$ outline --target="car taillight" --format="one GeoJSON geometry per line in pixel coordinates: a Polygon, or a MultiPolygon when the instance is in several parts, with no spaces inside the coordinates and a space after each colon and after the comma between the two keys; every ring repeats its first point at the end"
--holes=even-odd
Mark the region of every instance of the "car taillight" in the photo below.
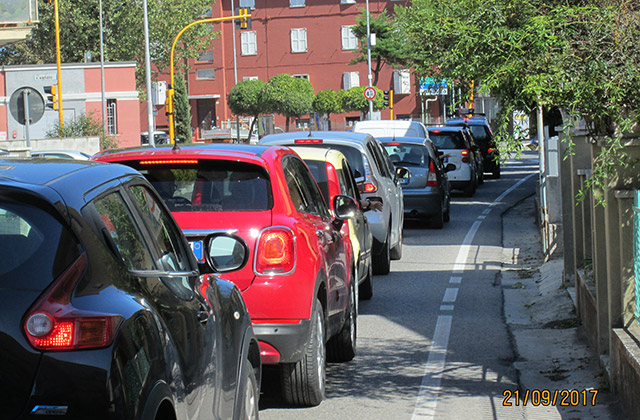
{"type": "Polygon", "coordinates": [[[141,160],[139,165],[163,165],[184,164],[188,165],[193,164],[198,164],[198,159],[155,159],[153,160],[141,160]]]}
{"type": "Polygon", "coordinates": [[[323,140],[321,139],[295,139],[294,142],[296,144],[316,144],[323,143],[323,140]]]}
{"type": "Polygon", "coordinates": [[[362,192],[369,193],[376,192],[377,190],[377,186],[372,182],[368,182],[364,184],[363,185],[361,193],[362,192]]]}
{"type": "Polygon", "coordinates": [[[390,143],[386,143],[386,145],[391,146],[399,146],[402,144],[398,142],[388,142],[390,143]]]}
{"type": "Polygon", "coordinates": [[[87,265],[87,255],[83,254],[48,288],[42,296],[27,313],[24,322],[24,331],[31,345],[38,350],[55,351],[86,349],[106,347],[113,341],[114,335],[122,317],[79,310],[71,305],[71,295],[77,283],[83,276],[87,265]]]}
{"type": "Polygon", "coordinates": [[[435,171],[435,167],[433,161],[431,159],[430,164],[429,171],[427,179],[427,186],[430,187],[437,187],[438,185],[437,180],[437,176],[435,171]]]}
{"type": "Polygon", "coordinates": [[[266,229],[261,233],[256,247],[255,268],[256,273],[262,275],[278,275],[287,274],[294,270],[296,258],[295,240],[292,231],[287,228],[276,227],[266,229]]]}
{"type": "Polygon", "coordinates": [[[462,158],[461,161],[465,163],[469,163],[469,150],[465,149],[463,150],[461,150],[461,154],[462,158]]]}
{"type": "Polygon", "coordinates": [[[491,149],[490,147],[487,151],[488,153],[492,153],[493,151],[492,147],[491,149]]]}

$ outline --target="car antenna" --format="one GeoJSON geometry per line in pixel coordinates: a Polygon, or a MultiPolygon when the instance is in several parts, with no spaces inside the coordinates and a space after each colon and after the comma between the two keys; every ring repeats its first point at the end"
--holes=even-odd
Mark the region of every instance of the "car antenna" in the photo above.
{"type": "Polygon", "coordinates": [[[172,149],[172,151],[179,151],[181,150],[178,144],[178,142],[176,138],[174,141],[174,145],[172,149]]]}

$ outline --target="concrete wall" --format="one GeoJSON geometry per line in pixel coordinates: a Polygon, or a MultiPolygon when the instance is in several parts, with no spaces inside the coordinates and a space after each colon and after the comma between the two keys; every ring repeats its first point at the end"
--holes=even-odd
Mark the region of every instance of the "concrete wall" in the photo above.
{"type": "MultiPolygon", "coordinates": [[[[30,150],[71,150],[83,152],[92,155],[100,151],[100,141],[99,137],[87,137],[83,138],[48,139],[31,139],[30,142],[31,147],[30,150]]],[[[26,145],[26,141],[22,140],[11,140],[0,143],[0,147],[10,151],[25,151],[29,150],[26,145]]]]}

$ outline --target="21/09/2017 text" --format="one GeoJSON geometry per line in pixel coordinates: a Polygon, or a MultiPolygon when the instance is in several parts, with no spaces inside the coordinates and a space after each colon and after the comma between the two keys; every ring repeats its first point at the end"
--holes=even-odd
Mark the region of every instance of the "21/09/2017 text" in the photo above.
{"type": "Polygon", "coordinates": [[[523,390],[507,390],[503,391],[504,398],[502,404],[504,406],[525,406],[529,404],[533,406],[586,406],[588,405],[595,406],[598,390],[593,389],[583,390],[550,390],[527,389],[523,390]]]}

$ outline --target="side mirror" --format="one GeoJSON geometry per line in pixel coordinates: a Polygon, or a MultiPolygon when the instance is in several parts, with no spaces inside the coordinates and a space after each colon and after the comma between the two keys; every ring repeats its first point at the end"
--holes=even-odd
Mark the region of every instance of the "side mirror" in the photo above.
{"type": "Polygon", "coordinates": [[[344,195],[335,195],[333,203],[336,215],[336,219],[341,221],[352,218],[356,215],[359,208],[358,203],[351,197],[344,195]]]}
{"type": "Polygon", "coordinates": [[[397,167],[396,170],[396,176],[398,179],[402,179],[406,178],[408,179],[410,174],[408,169],[404,167],[397,167]]]}
{"type": "Polygon", "coordinates": [[[445,172],[448,172],[456,170],[456,165],[450,163],[445,166],[445,172]]]}
{"type": "Polygon", "coordinates": [[[244,267],[248,261],[249,253],[248,245],[242,239],[234,235],[220,232],[207,237],[205,241],[205,251],[204,253],[206,261],[213,270],[218,273],[224,273],[238,270],[244,267]]]}

